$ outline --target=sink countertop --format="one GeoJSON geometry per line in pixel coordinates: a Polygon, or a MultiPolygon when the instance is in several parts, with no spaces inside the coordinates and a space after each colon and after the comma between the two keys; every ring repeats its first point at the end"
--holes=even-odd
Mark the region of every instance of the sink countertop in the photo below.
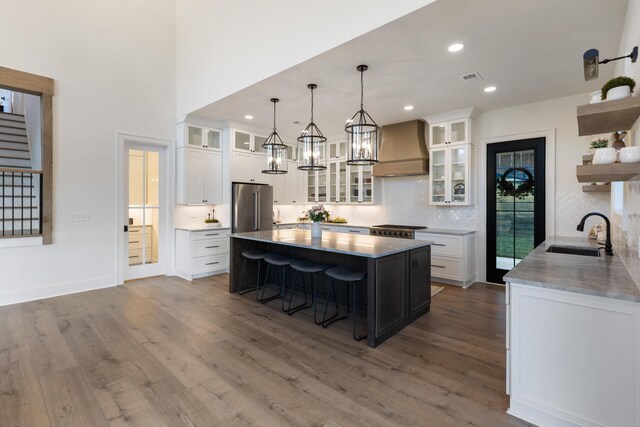
{"type": "Polygon", "coordinates": [[[564,237],[553,236],[547,239],[504,276],[505,281],[534,286],[579,293],[635,302],[640,302],[640,289],[631,276],[614,248],[614,256],[607,256],[595,257],[546,252],[550,245],[554,245],[598,248],[597,242],[588,238],[564,237]]]}

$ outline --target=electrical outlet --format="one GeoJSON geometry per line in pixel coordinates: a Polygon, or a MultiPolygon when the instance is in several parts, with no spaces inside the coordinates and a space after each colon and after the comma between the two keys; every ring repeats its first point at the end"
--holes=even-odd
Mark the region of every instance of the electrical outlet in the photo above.
{"type": "Polygon", "coordinates": [[[89,221],[89,214],[87,213],[77,213],[71,215],[71,221],[74,222],[85,222],[89,221]]]}

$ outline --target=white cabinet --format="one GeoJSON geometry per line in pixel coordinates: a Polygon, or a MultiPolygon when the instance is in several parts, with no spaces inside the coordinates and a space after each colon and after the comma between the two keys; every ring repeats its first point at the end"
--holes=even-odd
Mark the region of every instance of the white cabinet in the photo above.
{"type": "Polygon", "coordinates": [[[230,246],[229,237],[229,229],[219,229],[213,228],[210,230],[198,230],[194,231],[179,229],[176,230],[176,274],[184,279],[189,280],[216,274],[221,274],[228,271],[230,246]]]}
{"type": "Polygon", "coordinates": [[[179,148],[177,151],[177,204],[222,204],[223,179],[223,156],[221,151],[198,148],[179,148]]]}
{"type": "Polygon", "coordinates": [[[348,194],[349,192],[348,201],[350,203],[364,203],[371,204],[373,201],[373,194],[374,188],[372,172],[372,166],[348,166],[348,174],[349,178],[348,183],[348,194]]]}
{"type": "Polygon", "coordinates": [[[472,154],[474,147],[470,144],[450,146],[440,148],[431,148],[429,182],[430,180],[430,204],[435,205],[468,205],[472,204],[470,195],[472,170],[472,154]]]}
{"type": "Polygon", "coordinates": [[[464,287],[471,285],[475,280],[476,275],[475,254],[476,239],[474,231],[463,235],[457,234],[447,234],[423,232],[416,232],[415,237],[418,240],[431,241],[431,270],[432,280],[464,287]]]}
{"type": "Polygon", "coordinates": [[[306,184],[307,172],[297,169],[297,162],[293,161],[289,161],[288,172],[285,176],[285,204],[305,204],[307,199],[306,192],[306,184]]]}
{"type": "Polygon", "coordinates": [[[186,123],[178,124],[178,133],[177,148],[184,148],[188,147],[193,148],[199,148],[215,150],[222,150],[221,139],[221,131],[217,129],[203,127],[186,123]]]}
{"type": "Polygon", "coordinates": [[[266,138],[258,135],[238,130],[232,130],[231,153],[232,160],[231,177],[233,182],[259,183],[273,185],[272,175],[262,173],[267,167],[266,149],[261,146],[264,142],[266,138]]]}
{"type": "Polygon", "coordinates": [[[347,203],[347,192],[348,178],[347,171],[348,167],[345,160],[330,160],[328,163],[328,169],[327,171],[329,183],[329,203],[347,203]]]}
{"type": "Polygon", "coordinates": [[[311,203],[328,203],[327,172],[326,168],[325,170],[311,171],[306,171],[307,177],[306,176],[307,188],[307,201],[311,203]]]}
{"type": "Polygon", "coordinates": [[[430,124],[430,136],[429,143],[430,147],[439,147],[447,145],[454,145],[470,143],[470,118],[463,118],[460,119],[437,123],[430,124]]]}

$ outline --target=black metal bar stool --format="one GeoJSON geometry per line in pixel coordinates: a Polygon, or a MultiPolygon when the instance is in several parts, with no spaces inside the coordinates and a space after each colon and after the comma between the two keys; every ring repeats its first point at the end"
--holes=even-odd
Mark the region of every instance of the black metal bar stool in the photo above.
{"type": "Polygon", "coordinates": [[[268,253],[263,251],[257,250],[246,250],[241,253],[244,259],[243,266],[240,279],[240,289],[239,294],[243,295],[249,292],[256,291],[256,298],[258,301],[258,291],[260,287],[260,274],[262,261],[268,253]],[[245,288],[244,289],[244,285],[252,285],[249,283],[244,281],[244,277],[247,260],[257,261],[257,269],[255,287],[245,288]]]}
{"type": "Polygon", "coordinates": [[[283,255],[275,253],[268,253],[264,258],[264,260],[267,264],[267,270],[266,270],[264,283],[262,289],[261,297],[258,299],[262,304],[278,298],[282,298],[282,310],[285,311],[286,274],[287,266],[291,265],[296,259],[283,255]],[[266,288],[270,284],[275,284],[279,289],[278,293],[266,297],[264,296],[266,288]],[[269,272],[273,270],[275,273],[277,283],[268,283],[269,277],[269,272]],[[282,276],[278,267],[282,267],[282,276]],[[270,269],[273,265],[274,269],[270,269]]]}
{"type": "Polygon", "coordinates": [[[348,318],[350,312],[349,287],[353,286],[352,331],[354,340],[359,341],[367,337],[367,335],[357,337],[356,333],[357,327],[357,283],[362,281],[367,277],[365,272],[355,270],[344,267],[334,267],[325,271],[326,275],[331,278],[329,293],[326,300],[322,324],[323,328],[327,328],[331,323],[348,318]],[[339,313],[339,309],[334,281],[346,282],[347,286],[347,316],[337,317],[339,313]],[[326,317],[331,293],[333,293],[333,297],[336,305],[336,314],[328,319],[326,317]]]}
{"type": "Polygon", "coordinates": [[[286,311],[290,316],[303,309],[313,307],[313,312],[314,322],[318,325],[322,323],[317,321],[316,307],[317,297],[317,275],[334,266],[333,265],[325,264],[321,264],[306,260],[299,260],[292,263],[290,266],[294,273],[288,305],[286,311]],[[293,296],[296,288],[298,274],[299,272],[302,279],[303,290],[305,298],[304,303],[292,307],[293,296]],[[308,304],[307,289],[307,284],[305,280],[305,274],[309,274],[311,277],[312,293],[312,304],[308,304]]]}

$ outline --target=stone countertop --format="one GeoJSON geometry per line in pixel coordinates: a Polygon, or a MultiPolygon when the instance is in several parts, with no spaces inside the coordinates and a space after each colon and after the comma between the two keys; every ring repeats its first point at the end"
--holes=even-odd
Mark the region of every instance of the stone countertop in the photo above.
{"type": "Polygon", "coordinates": [[[230,230],[230,227],[209,227],[199,226],[193,227],[179,226],[174,228],[177,230],[192,231],[206,231],[225,230],[230,230]]]}
{"type": "Polygon", "coordinates": [[[640,288],[636,284],[614,248],[614,256],[607,256],[603,255],[599,258],[584,256],[546,252],[549,246],[556,245],[587,247],[598,247],[597,242],[586,238],[564,237],[550,237],[535,249],[508,273],[504,277],[504,281],[534,286],[604,297],[635,302],[640,302],[640,288]]]}
{"type": "MultiPolygon", "coordinates": [[[[475,230],[447,229],[433,228],[427,227],[426,229],[416,230],[416,233],[448,234],[449,235],[466,235],[476,233],[475,230]]],[[[347,223],[336,223],[326,222],[322,225],[329,226],[337,226],[357,228],[370,228],[372,225],[367,225],[347,223]]],[[[311,224],[307,222],[282,222],[274,225],[282,226],[284,225],[311,224]]]]}
{"type": "Polygon", "coordinates": [[[403,239],[357,234],[340,233],[324,231],[321,239],[312,239],[309,230],[293,229],[251,232],[231,234],[232,238],[243,239],[299,247],[309,249],[373,258],[378,258],[419,248],[429,246],[431,242],[409,239],[403,239]]]}

